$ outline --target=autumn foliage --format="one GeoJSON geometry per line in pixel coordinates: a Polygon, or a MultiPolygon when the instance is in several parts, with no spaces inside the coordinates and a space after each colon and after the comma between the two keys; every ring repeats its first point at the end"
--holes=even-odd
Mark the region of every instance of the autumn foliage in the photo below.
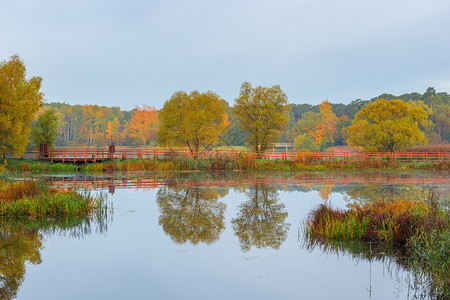
{"type": "MultiPolygon", "coordinates": [[[[157,131],[158,112],[155,108],[144,104],[142,108],[136,106],[131,115],[131,119],[128,126],[129,133],[131,137],[136,139],[139,146],[146,145],[151,141],[149,140],[155,139],[157,131]]],[[[112,122],[108,124],[108,129],[111,127],[110,131],[112,136],[112,122]]]]}
{"type": "Polygon", "coordinates": [[[43,95],[40,90],[42,78],[38,77],[33,77],[27,80],[25,64],[17,55],[13,55],[8,62],[0,62],[0,155],[10,154],[19,155],[23,153],[28,142],[28,136],[32,119],[39,108],[43,103],[43,95]]]}
{"type": "Polygon", "coordinates": [[[362,148],[367,151],[380,152],[388,152],[401,151],[416,144],[425,144],[427,140],[424,134],[418,126],[427,121],[428,116],[425,110],[420,107],[411,105],[401,100],[390,100],[380,99],[373,103],[370,103],[362,109],[356,114],[351,126],[347,127],[347,143],[353,146],[362,148]]]}

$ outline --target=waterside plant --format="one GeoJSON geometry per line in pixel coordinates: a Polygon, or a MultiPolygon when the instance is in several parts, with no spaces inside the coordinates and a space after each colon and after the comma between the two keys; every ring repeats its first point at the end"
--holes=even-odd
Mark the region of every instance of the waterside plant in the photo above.
{"type": "Polygon", "coordinates": [[[106,200],[102,195],[92,196],[88,193],[83,194],[73,190],[67,190],[51,188],[44,184],[33,180],[19,182],[12,182],[0,181],[0,216],[26,216],[33,217],[46,216],[48,217],[85,215],[92,214],[104,214],[108,209],[108,204],[106,200]]]}
{"type": "Polygon", "coordinates": [[[236,158],[196,159],[188,159],[176,158],[168,160],[159,160],[153,159],[149,160],[139,159],[135,159],[120,161],[110,161],[92,164],[86,164],[81,167],[81,171],[87,173],[99,173],[119,171],[138,171],[185,170],[202,170],[206,171],[213,170],[248,170],[271,171],[315,171],[338,170],[346,171],[361,170],[450,170],[450,162],[423,162],[405,163],[394,160],[372,159],[356,159],[346,162],[337,160],[335,161],[318,161],[311,157],[299,157],[293,160],[284,160],[280,159],[276,160],[254,159],[245,154],[241,154],[236,158]]]}
{"type": "Polygon", "coordinates": [[[71,163],[56,163],[36,161],[26,161],[14,159],[9,159],[5,167],[7,171],[18,172],[40,172],[63,173],[83,172],[84,173],[105,173],[117,171],[128,172],[132,171],[201,170],[256,170],[279,171],[317,171],[340,170],[346,171],[361,170],[450,170],[450,161],[442,161],[402,162],[394,159],[360,158],[352,159],[347,161],[341,160],[327,160],[319,159],[312,153],[301,153],[292,160],[286,159],[282,159],[270,160],[251,157],[246,153],[242,152],[236,157],[231,158],[227,157],[223,157],[204,159],[200,158],[196,159],[188,158],[154,159],[138,159],[120,160],[81,164],[79,165],[71,163]]]}
{"type": "Polygon", "coordinates": [[[356,243],[369,243],[385,249],[383,253],[395,252],[407,258],[405,264],[417,279],[427,283],[430,289],[430,295],[447,300],[450,294],[450,219],[447,204],[441,205],[432,191],[425,202],[411,202],[407,201],[389,202],[385,201],[361,204],[351,206],[349,210],[333,209],[327,204],[322,204],[311,212],[310,216],[304,223],[304,233],[309,247],[316,245],[326,248],[337,249],[345,249],[356,243]]]}

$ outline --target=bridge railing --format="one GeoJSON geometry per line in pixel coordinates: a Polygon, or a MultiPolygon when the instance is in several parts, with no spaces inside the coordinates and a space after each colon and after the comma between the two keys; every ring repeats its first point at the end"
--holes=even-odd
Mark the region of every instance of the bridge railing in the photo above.
{"type": "MultiPolygon", "coordinates": [[[[221,158],[236,159],[241,157],[256,158],[270,160],[275,160],[279,159],[286,160],[330,161],[340,160],[345,161],[352,159],[387,159],[401,161],[446,161],[450,159],[450,153],[446,152],[390,152],[366,153],[362,152],[358,153],[354,152],[300,152],[290,151],[286,152],[274,151],[267,151],[260,153],[249,151],[223,150],[204,150],[193,152],[188,150],[156,149],[131,149],[133,148],[116,149],[114,153],[110,153],[106,148],[55,148],[49,150],[45,155],[44,159],[52,162],[56,161],[61,162],[95,162],[109,160],[146,159],[175,159],[173,158],[188,159],[198,158],[203,159],[214,159],[221,158]]],[[[23,156],[24,159],[36,160],[39,159],[39,151],[28,151],[23,156]]]]}

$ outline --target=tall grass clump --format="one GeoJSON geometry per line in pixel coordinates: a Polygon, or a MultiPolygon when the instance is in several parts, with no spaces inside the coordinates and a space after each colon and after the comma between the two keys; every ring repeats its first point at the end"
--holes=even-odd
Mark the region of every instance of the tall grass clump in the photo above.
{"type": "Polygon", "coordinates": [[[41,183],[30,180],[31,181],[9,183],[3,182],[0,183],[0,216],[28,216],[32,217],[47,216],[52,216],[54,217],[68,215],[83,215],[95,213],[96,214],[103,214],[109,208],[106,199],[102,196],[92,196],[88,193],[83,194],[73,190],[66,190],[51,188],[41,183]]]}
{"type": "Polygon", "coordinates": [[[314,244],[338,243],[341,247],[343,243],[364,242],[380,245],[393,251],[404,253],[408,256],[408,264],[415,276],[429,285],[431,294],[446,298],[450,296],[450,221],[448,209],[441,205],[432,191],[425,202],[411,202],[407,201],[367,203],[353,206],[348,210],[334,209],[326,204],[319,205],[310,215],[304,223],[304,233],[307,240],[314,244]]]}
{"type": "Polygon", "coordinates": [[[7,164],[6,169],[9,171],[22,172],[26,171],[27,172],[43,172],[66,173],[72,173],[78,171],[78,166],[72,163],[53,163],[46,161],[45,162],[39,161],[27,161],[16,159],[6,159],[7,164]]]}

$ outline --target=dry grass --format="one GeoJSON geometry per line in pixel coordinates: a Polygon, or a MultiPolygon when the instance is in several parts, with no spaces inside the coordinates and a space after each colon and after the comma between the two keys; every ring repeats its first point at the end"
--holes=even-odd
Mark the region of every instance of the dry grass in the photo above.
{"type": "Polygon", "coordinates": [[[417,146],[410,148],[405,151],[409,152],[438,152],[449,153],[450,151],[450,144],[439,144],[435,145],[429,145],[417,146]]]}
{"type": "Polygon", "coordinates": [[[13,183],[0,182],[0,202],[10,202],[18,200],[26,197],[30,197],[35,196],[42,193],[42,186],[37,181],[30,180],[26,181],[13,183]]]}

